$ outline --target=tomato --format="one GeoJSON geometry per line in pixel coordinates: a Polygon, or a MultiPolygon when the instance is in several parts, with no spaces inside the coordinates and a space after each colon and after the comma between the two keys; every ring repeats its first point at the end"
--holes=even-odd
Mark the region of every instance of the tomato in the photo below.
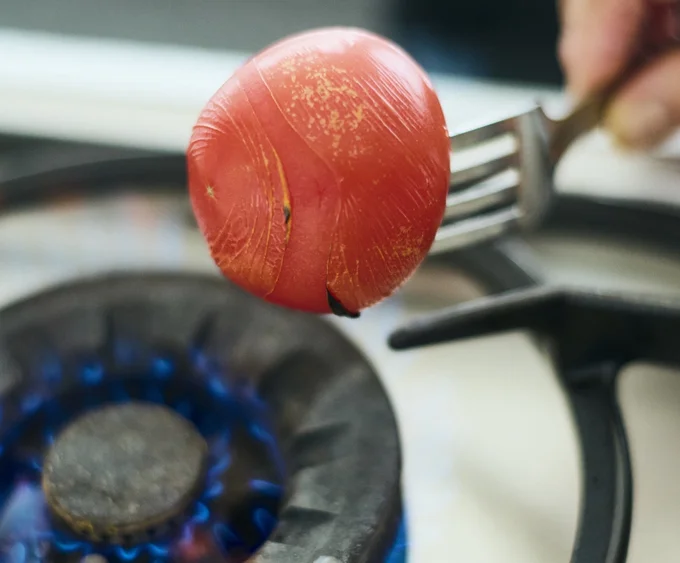
{"type": "Polygon", "coordinates": [[[200,114],[188,148],[189,191],[195,215],[215,261],[225,276],[246,290],[270,302],[304,311],[352,316],[392,294],[412,274],[425,257],[443,217],[450,173],[448,133],[440,103],[426,74],[403,50],[387,40],[363,30],[333,28],[312,31],[284,39],[251,58],[220,88],[200,114]]]}

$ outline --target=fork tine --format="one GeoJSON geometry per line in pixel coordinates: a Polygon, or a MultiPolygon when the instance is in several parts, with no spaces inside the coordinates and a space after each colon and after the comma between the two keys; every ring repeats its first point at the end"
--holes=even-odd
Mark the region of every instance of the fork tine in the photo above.
{"type": "Polygon", "coordinates": [[[450,189],[469,184],[485,180],[507,169],[515,168],[518,164],[518,153],[514,152],[489,161],[469,167],[458,170],[452,170],[450,178],[450,189]]]}
{"type": "Polygon", "coordinates": [[[479,127],[466,129],[459,132],[454,132],[450,137],[450,146],[452,151],[462,150],[489,140],[501,135],[515,131],[515,118],[511,117],[479,127]]]}
{"type": "Polygon", "coordinates": [[[452,219],[465,217],[489,207],[505,203],[512,200],[514,196],[514,190],[519,184],[519,172],[513,169],[509,169],[457,193],[452,194],[447,197],[444,219],[452,219]]]}
{"type": "Polygon", "coordinates": [[[490,213],[477,216],[440,227],[429,253],[433,255],[469,246],[483,241],[501,236],[510,229],[520,216],[520,211],[515,206],[490,213]]]}

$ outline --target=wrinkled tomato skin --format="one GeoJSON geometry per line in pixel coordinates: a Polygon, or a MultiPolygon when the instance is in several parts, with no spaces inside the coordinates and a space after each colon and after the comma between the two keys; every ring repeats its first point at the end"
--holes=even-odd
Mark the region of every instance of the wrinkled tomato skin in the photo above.
{"type": "Polygon", "coordinates": [[[425,257],[443,217],[449,179],[449,141],[442,109],[427,75],[405,52],[385,39],[361,30],[335,28],[314,31],[284,39],[252,58],[225,83],[204,108],[193,131],[188,151],[189,191],[195,215],[217,265],[229,279],[255,295],[279,305],[315,313],[330,313],[329,298],[349,313],[357,313],[390,295],[410,276],[425,257]]]}

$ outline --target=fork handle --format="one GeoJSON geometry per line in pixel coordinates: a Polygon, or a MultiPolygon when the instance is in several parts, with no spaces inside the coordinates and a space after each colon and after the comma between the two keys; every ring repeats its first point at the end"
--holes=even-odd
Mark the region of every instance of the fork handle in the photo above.
{"type": "Polygon", "coordinates": [[[552,129],[549,141],[549,151],[553,163],[557,163],[572,143],[580,136],[598,127],[612,98],[629,79],[650,57],[639,57],[606,86],[595,92],[581,101],[567,117],[561,120],[552,121],[552,129]]]}
{"type": "Polygon", "coordinates": [[[666,43],[647,50],[640,50],[630,63],[607,85],[586,98],[565,118],[561,120],[550,120],[551,127],[549,144],[549,153],[553,163],[556,164],[572,143],[583,134],[599,126],[610,101],[623,85],[640,69],[648,62],[679,46],[680,38],[674,38],[666,43]]]}
{"type": "Polygon", "coordinates": [[[549,142],[549,152],[552,163],[556,164],[574,141],[585,133],[598,127],[610,100],[615,91],[615,88],[607,88],[606,91],[600,91],[582,101],[565,119],[551,121],[551,132],[549,142]]]}

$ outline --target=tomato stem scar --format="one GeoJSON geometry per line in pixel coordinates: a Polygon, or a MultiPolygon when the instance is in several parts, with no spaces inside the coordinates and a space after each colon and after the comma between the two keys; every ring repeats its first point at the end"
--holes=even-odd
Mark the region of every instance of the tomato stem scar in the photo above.
{"type": "Polygon", "coordinates": [[[333,295],[327,287],[327,295],[328,303],[332,313],[336,315],[336,316],[352,318],[360,318],[360,312],[352,312],[347,310],[340,302],[337,298],[333,296],[333,295]]]}

